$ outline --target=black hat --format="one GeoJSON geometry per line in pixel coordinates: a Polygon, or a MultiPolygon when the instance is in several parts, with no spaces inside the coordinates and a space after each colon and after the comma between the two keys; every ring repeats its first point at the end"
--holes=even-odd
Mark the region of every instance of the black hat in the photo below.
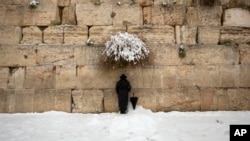
{"type": "Polygon", "coordinates": [[[128,77],[124,74],[123,74],[119,77],[122,79],[126,79],[128,77]]]}

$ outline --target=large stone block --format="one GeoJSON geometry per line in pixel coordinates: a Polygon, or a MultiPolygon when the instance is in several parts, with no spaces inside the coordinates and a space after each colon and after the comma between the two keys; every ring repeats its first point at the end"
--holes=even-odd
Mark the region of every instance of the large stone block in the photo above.
{"type": "Polygon", "coordinates": [[[250,28],[236,27],[223,27],[222,29],[221,27],[220,38],[220,43],[223,44],[224,42],[228,42],[232,44],[230,45],[237,44],[247,44],[245,43],[249,44],[250,42],[250,28]]]}
{"type": "Polygon", "coordinates": [[[238,71],[239,67],[237,66],[231,65],[229,66],[220,66],[219,70],[220,74],[220,85],[218,86],[223,87],[238,87],[239,83],[239,69],[238,71]]]}
{"type": "Polygon", "coordinates": [[[178,25],[183,25],[185,17],[186,11],[186,10],[185,6],[181,5],[176,5],[165,7],[160,6],[162,5],[154,5],[152,8],[152,20],[151,24],[156,25],[169,25],[173,26],[178,25]]]}
{"type": "Polygon", "coordinates": [[[250,108],[250,96],[249,92],[250,94],[250,89],[248,88],[246,89],[228,89],[227,95],[229,100],[227,104],[230,106],[230,110],[249,110],[250,108]]]}
{"type": "Polygon", "coordinates": [[[31,27],[26,27],[22,29],[22,38],[21,43],[24,44],[37,44],[42,43],[42,31],[38,28],[40,27],[34,26],[29,26],[31,27]]]}
{"type": "Polygon", "coordinates": [[[220,80],[219,66],[196,66],[195,69],[195,82],[196,86],[201,87],[218,87],[220,83],[219,78],[220,80]]]}
{"type": "Polygon", "coordinates": [[[221,6],[215,6],[211,7],[205,6],[203,7],[188,7],[187,10],[187,24],[193,26],[201,25],[206,26],[210,25],[211,26],[220,26],[221,24],[221,19],[222,13],[223,11],[221,6]]]}
{"type": "Polygon", "coordinates": [[[177,73],[176,77],[177,75],[178,85],[180,87],[194,87],[195,85],[195,67],[192,65],[185,65],[181,66],[178,66],[177,68],[177,72],[176,75],[177,73]]]}
{"type": "Polygon", "coordinates": [[[6,107],[7,103],[6,105],[7,97],[6,90],[5,89],[1,89],[0,87],[0,113],[6,113],[7,111],[6,107]]]}
{"type": "Polygon", "coordinates": [[[238,8],[234,8],[230,9],[226,9],[225,12],[223,19],[223,26],[237,26],[250,27],[250,11],[246,9],[238,8]]]}
{"type": "Polygon", "coordinates": [[[36,47],[32,45],[16,45],[4,44],[0,44],[0,66],[16,67],[19,66],[35,65],[36,63],[36,56],[35,49],[36,47]]]}
{"type": "Polygon", "coordinates": [[[250,66],[248,65],[240,65],[239,68],[239,87],[244,87],[249,88],[250,86],[250,66]]]}
{"type": "Polygon", "coordinates": [[[38,46],[37,47],[37,64],[41,65],[46,64],[62,65],[73,64],[71,65],[75,64],[74,59],[74,50],[73,46],[67,45],[40,45],[38,46]]]}
{"type": "Polygon", "coordinates": [[[175,42],[175,35],[174,28],[170,26],[167,26],[163,25],[161,26],[129,26],[128,28],[128,32],[131,33],[135,34],[142,40],[146,43],[165,43],[174,44],[175,42]]]}
{"type": "Polygon", "coordinates": [[[64,7],[63,10],[62,20],[62,24],[71,25],[76,25],[76,18],[75,9],[75,5],[71,5],[68,7],[64,7]]]}
{"type": "Polygon", "coordinates": [[[121,5],[114,4],[113,6],[113,10],[112,12],[116,15],[113,17],[113,21],[112,24],[115,25],[142,25],[143,21],[142,20],[142,7],[136,4],[131,5],[129,4],[121,5]]]}
{"type": "Polygon", "coordinates": [[[246,65],[250,65],[250,45],[245,44],[241,44],[239,45],[240,51],[240,63],[246,65]]]}
{"type": "Polygon", "coordinates": [[[110,40],[111,36],[112,36],[118,33],[119,32],[126,32],[126,26],[94,26],[92,27],[91,27],[89,31],[90,35],[90,37],[89,38],[93,40],[95,44],[104,44],[108,41],[110,40]]]}
{"type": "Polygon", "coordinates": [[[77,69],[76,83],[76,87],[79,88],[84,88],[86,89],[95,87],[93,85],[94,76],[93,73],[93,68],[94,70],[93,66],[89,66],[85,65],[87,66],[78,66],[77,69]]]}
{"type": "Polygon", "coordinates": [[[24,88],[25,76],[25,67],[12,67],[9,69],[9,73],[8,88],[11,89],[22,89],[24,88]]]}
{"type": "Polygon", "coordinates": [[[103,91],[99,90],[73,90],[72,93],[73,101],[75,105],[72,112],[75,113],[98,113],[103,112],[103,100],[104,98],[103,91]]]}
{"type": "Polygon", "coordinates": [[[112,5],[107,3],[104,3],[100,5],[96,5],[93,3],[85,3],[83,4],[76,4],[76,10],[77,24],[81,26],[85,26],[100,25],[112,25],[112,19],[111,15],[112,11],[112,5]]]}
{"type": "Polygon", "coordinates": [[[109,90],[105,90],[104,93],[104,112],[118,112],[119,110],[118,101],[118,97],[115,91],[115,89],[107,89],[109,90]]]}
{"type": "Polygon", "coordinates": [[[197,37],[197,27],[195,26],[176,26],[175,29],[176,43],[179,44],[195,45],[197,44],[196,39],[197,41],[196,37],[197,39],[196,35],[197,37]]]}
{"type": "Polygon", "coordinates": [[[8,82],[9,78],[9,68],[0,68],[0,88],[5,88],[6,90],[8,82]]]}
{"type": "Polygon", "coordinates": [[[64,44],[86,44],[86,42],[88,38],[88,30],[87,26],[81,26],[83,27],[77,26],[64,26],[63,35],[64,40],[64,44]]]}
{"type": "Polygon", "coordinates": [[[58,0],[58,6],[61,7],[65,7],[69,6],[69,5],[71,1],[72,0],[58,0]]]}
{"type": "Polygon", "coordinates": [[[63,66],[57,66],[56,69],[56,88],[59,89],[74,89],[76,86],[76,65],[67,65],[63,66]]]}
{"type": "Polygon", "coordinates": [[[44,30],[44,43],[51,44],[62,44],[64,43],[63,30],[63,26],[50,26],[44,30]]]}
{"type": "MultiPolygon", "coordinates": [[[[177,66],[175,66],[169,65],[171,66],[166,66],[161,68],[162,74],[162,76],[157,76],[160,77],[159,80],[162,84],[163,82],[162,88],[173,88],[178,87],[179,84],[177,74],[178,73],[177,70],[178,72],[177,66]]],[[[155,73],[155,75],[158,75],[158,73],[155,73]]]]}
{"type": "Polygon", "coordinates": [[[26,77],[25,82],[26,88],[31,89],[37,89],[39,88],[44,89],[55,88],[56,72],[56,66],[48,65],[44,66],[28,66],[26,69],[26,77]]]}
{"type": "MultiPolygon", "coordinates": [[[[21,29],[20,27],[4,25],[1,25],[1,21],[0,24],[0,43],[3,44],[16,44],[20,43],[21,37],[21,33],[22,35],[21,29]]],[[[1,15],[0,18],[1,20],[1,15]]],[[[0,8],[1,10],[1,6],[0,8]]]]}
{"type": "Polygon", "coordinates": [[[143,23],[144,25],[151,24],[152,20],[152,6],[148,6],[150,7],[143,7],[143,23]]]}
{"type": "Polygon", "coordinates": [[[203,27],[198,27],[198,43],[201,44],[212,44],[217,45],[219,43],[220,33],[220,29],[219,27],[209,26],[201,26],[203,27]]]}

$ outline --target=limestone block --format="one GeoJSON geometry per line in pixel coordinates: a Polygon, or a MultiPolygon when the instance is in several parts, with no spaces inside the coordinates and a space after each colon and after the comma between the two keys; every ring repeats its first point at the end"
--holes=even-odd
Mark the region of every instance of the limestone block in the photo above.
{"type": "Polygon", "coordinates": [[[90,28],[89,33],[90,31],[90,36],[89,38],[93,40],[95,44],[104,44],[108,41],[110,40],[111,36],[112,36],[118,33],[119,32],[126,32],[126,27],[124,26],[94,26],[90,28]]]}
{"type": "Polygon", "coordinates": [[[169,25],[173,26],[178,25],[183,25],[185,17],[186,9],[183,5],[176,5],[165,7],[164,7],[160,5],[154,5],[152,8],[152,23],[150,24],[157,25],[169,25]]]}
{"type": "Polygon", "coordinates": [[[71,5],[68,7],[64,7],[63,10],[62,20],[62,24],[72,25],[76,25],[76,20],[75,9],[75,5],[71,5]]]}
{"type": "Polygon", "coordinates": [[[143,23],[144,25],[151,24],[152,20],[152,6],[148,6],[150,7],[143,7],[143,23]]]}
{"type": "Polygon", "coordinates": [[[71,0],[58,0],[58,6],[60,7],[64,7],[69,6],[71,0]]]}
{"type": "Polygon", "coordinates": [[[239,87],[244,87],[248,88],[250,85],[250,76],[249,78],[250,70],[250,66],[248,65],[240,65],[239,70],[239,87]]]}
{"type": "Polygon", "coordinates": [[[223,46],[219,45],[200,45],[199,47],[187,48],[186,46],[186,57],[182,60],[183,64],[194,65],[231,65],[238,64],[239,60],[239,51],[232,47],[223,46]]]}
{"type": "Polygon", "coordinates": [[[250,11],[246,9],[238,8],[234,8],[230,9],[226,9],[225,12],[223,19],[223,26],[237,26],[250,27],[250,11]]]}
{"type": "Polygon", "coordinates": [[[202,7],[195,7],[197,8],[192,7],[188,7],[187,10],[187,24],[193,26],[201,25],[206,26],[210,25],[211,26],[220,26],[221,24],[221,19],[222,13],[223,11],[221,6],[215,6],[211,7],[206,6],[202,7]]]}
{"type": "Polygon", "coordinates": [[[195,82],[193,82],[197,85],[195,86],[202,87],[215,87],[219,86],[220,82],[219,80],[220,80],[219,66],[196,66],[194,71],[195,75],[195,82]]]}
{"type": "MultiPolygon", "coordinates": [[[[3,24],[2,26],[0,21],[0,43],[3,44],[18,44],[20,42],[21,36],[22,32],[21,34],[21,29],[20,27],[4,25],[3,24]]],[[[0,20],[1,20],[1,16],[0,15],[0,20]]],[[[1,9],[1,6],[0,8],[1,9]]],[[[1,11],[0,12],[1,14],[1,11]]]]}
{"type": "Polygon", "coordinates": [[[9,79],[9,68],[4,68],[0,67],[0,89],[3,88],[7,89],[5,88],[7,88],[7,84],[9,79]]]}
{"type": "Polygon", "coordinates": [[[229,41],[232,45],[236,43],[237,44],[247,44],[245,43],[249,44],[250,42],[250,28],[233,27],[224,27],[221,29],[220,36],[220,43],[226,42],[229,41]]]}
{"type": "Polygon", "coordinates": [[[68,45],[41,45],[37,46],[37,64],[41,65],[46,64],[62,65],[71,64],[75,64],[74,61],[74,50],[72,46],[68,45]]]}
{"type": "Polygon", "coordinates": [[[36,63],[36,59],[35,46],[33,45],[15,45],[5,44],[1,44],[0,47],[0,66],[8,66],[10,67],[15,66],[20,66],[35,65],[36,63]]]}
{"type": "Polygon", "coordinates": [[[7,96],[6,91],[5,89],[1,89],[0,87],[0,113],[6,113],[7,112],[6,107],[7,96]]]}
{"type": "Polygon", "coordinates": [[[22,33],[22,37],[23,35],[21,42],[23,44],[37,44],[42,43],[42,31],[38,28],[40,27],[34,26],[29,26],[31,27],[27,27],[23,28],[22,33]]]}
{"type": "Polygon", "coordinates": [[[217,45],[219,43],[220,33],[220,29],[219,27],[209,26],[204,26],[202,27],[198,27],[198,43],[201,44],[213,44],[217,45]]]}
{"type": "Polygon", "coordinates": [[[250,102],[250,97],[249,92],[250,94],[250,89],[228,89],[228,97],[230,101],[229,100],[228,105],[230,105],[230,110],[248,110],[250,109],[250,105],[249,100],[250,102]]]}
{"type": "MultiPolygon", "coordinates": [[[[163,82],[162,88],[173,88],[178,87],[178,86],[180,82],[178,82],[177,71],[177,67],[175,66],[166,66],[161,68],[162,72],[162,76],[158,76],[161,78],[159,80],[162,84],[163,82]]],[[[158,73],[154,74],[157,75],[158,75],[158,73]]]]}
{"type": "Polygon", "coordinates": [[[56,69],[56,88],[59,89],[74,89],[76,86],[76,65],[67,65],[63,66],[57,66],[56,69]]]}
{"type": "Polygon", "coordinates": [[[220,81],[220,85],[218,86],[223,87],[238,87],[239,83],[239,73],[238,66],[234,66],[230,65],[231,66],[220,66],[220,79],[219,77],[220,81]]]}
{"type": "Polygon", "coordinates": [[[154,4],[154,0],[135,0],[136,2],[137,3],[141,5],[143,7],[150,6],[154,4]]]}
{"type": "Polygon", "coordinates": [[[117,92],[116,94],[115,89],[107,89],[109,90],[105,90],[104,93],[104,112],[118,112],[119,110],[118,101],[117,92]]]}
{"type": "Polygon", "coordinates": [[[155,26],[129,26],[128,28],[128,32],[131,33],[135,34],[142,40],[147,44],[148,43],[165,43],[174,44],[175,42],[175,35],[174,28],[170,26],[161,25],[155,26]]]}
{"type": "Polygon", "coordinates": [[[103,112],[103,100],[104,98],[103,91],[99,90],[83,90],[79,89],[81,90],[73,90],[72,92],[73,100],[75,105],[72,112],[75,113],[98,113],[103,112]]]}
{"type": "Polygon", "coordinates": [[[178,5],[191,6],[192,2],[192,0],[176,0],[176,3],[173,2],[173,0],[154,0],[154,5],[162,5],[163,2],[165,2],[170,6],[174,5],[178,5]]]}
{"type": "Polygon", "coordinates": [[[113,25],[126,25],[124,26],[131,25],[142,25],[143,21],[142,20],[142,7],[136,4],[131,5],[127,4],[119,6],[120,5],[114,4],[113,7],[113,11],[111,12],[115,13],[115,16],[113,18],[113,25]]]}
{"type": "Polygon", "coordinates": [[[198,43],[196,43],[197,27],[195,26],[176,26],[175,29],[176,42],[177,44],[181,44],[194,45],[198,43]]]}
{"type": "Polygon", "coordinates": [[[48,65],[44,66],[28,66],[26,69],[26,77],[25,82],[26,88],[31,89],[35,89],[39,88],[44,89],[55,88],[56,72],[56,67],[51,65],[48,65]]]}
{"type": "Polygon", "coordinates": [[[4,6],[1,2],[3,1],[0,1],[0,25],[3,25],[4,23],[4,18],[5,16],[4,17],[6,9],[5,4],[4,6]]]}
{"type": "Polygon", "coordinates": [[[239,45],[240,51],[240,63],[246,65],[250,65],[250,45],[245,44],[241,44],[239,45]]]}
{"type": "Polygon", "coordinates": [[[64,43],[67,44],[85,44],[87,40],[88,36],[88,30],[87,26],[79,27],[81,26],[65,26],[64,29],[64,43]]]}
{"type": "Polygon", "coordinates": [[[51,44],[62,44],[64,43],[63,34],[63,27],[61,26],[51,26],[47,28],[44,31],[44,43],[51,44]]]}
{"type": "Polygon", "coordinates": [[[201,103],[200,107],[201,109],[199,110],[204,111],[210,111],[219,110],[218,107],[218,102],[217,95],[221,95],[223,94],[223,90],[212,88],[203,88],[205,89],[201,89],[200,93],[201,99],[201,103]]]}
{"type": "Polygon", "coordinates": [[[93,72],[93,68],[94,70],[93,66],[89,66],[85,65],[87,66],[78,66],[77,69],[76,83],[76,87],[79,88],[92,88],[94,87],[93,84],[94,77],[93,72]]]}
{"type": "Polygon", "coordinates": [[[36,112],[42,112],[54,110],[68,112],[72,111],[71,110],[71,90],[67,89],[38,89],[35,91],[33,107],[35,113],[36,112]]]}
{"type": "Polygon", "coordinates": [[[11,89],[22,89],[24,88],[25,76],[25,67],[14,67],[9,69],[9,73],[8,88],[11,89]]]}
{"type": "Polygon", "coordinates": [[[194,87],[195,85],[195,67],[192,65],[184,65],[182,66],[178,66],[177,69],[177,78],[179,87],[194,87]]]}
{"type": "Polygon", "coordinates": [[[112,10],[112,5],[107,3],[104,3],[100,5],[95,5],[92,3],[85,3],[83,4],[76,4],[76,10],[77,24],[81,26],[84,26],[89,25],[87,26],[96,25],[112,25],[112,20],[111,16],[112,10]]]}

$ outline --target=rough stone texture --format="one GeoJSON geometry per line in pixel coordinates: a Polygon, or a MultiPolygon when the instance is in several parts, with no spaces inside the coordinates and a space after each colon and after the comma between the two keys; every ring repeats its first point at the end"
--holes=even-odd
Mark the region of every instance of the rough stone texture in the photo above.
{"type": "Polygon", "coordinates": [[[151,24],[152,20],[152,6],[148,6],[150,7],[143,7],[143,23],[144,25],[151,24]]]}
{"type": "Polygon", "coordinates": [[[10,68],[9,71],[8,87],[10,89],[22,89],[24,88],[25,76],[25,68],[23,67],[12,67],[14,68],[10,68]]]}
{"type": "Polygon", "coordinates": [[[215,45],[219,43],[220,33],[220,29],[219,27],[209,26],[204,26],[202,27],[198,27],[198,43],[201,44],[215,44],[215,45]]]}
{"type": "Polygon", "coordinates": [[[219,70],[220,74],[220,85],[217,86],[224,87],[237,87],[239,84],[239,72],[238,68],[240,67],[231,65],[229,66],[220,66],[219,70]]]}
{"type": "Polygon", "coordinates": [[[221,29],[220,36],[220,42],[223,43],[225,41],[230,41],[232,45],[233,44],[235,43],[238,44],[247,44],[245,43],[249,44],[250,42],[250,28],[248,27],[249,28],[239,27],[224,27],[221,29]]]}
{"type": "Polygon", "coordinates": [[[250,45],[246,44],[241,44],[240,46],[239,44],[240,54],[240,63],[246,65],[250,65],[250,45]]]}
{"type": "Polygon", "coordinates": [[[63,26],[50,26],[44,30],[44,43],[51,44],[62,44],[64,43],[63,32],[63,26]]]}
{"type": "MultiPolygon", "coordinates": [[[[179,66],[178,65],[176,74],[179,87],[194,87],[195,85],[195,78],[197,75],[195,73],[195,66],[191,65],[182,65],[184,66],[179,66]]],[[[166,75],[168,75],[167,73],[166,75]]]]}
{"type": "Polygon", "coordinates": [[[26,27],[22,29],[22,38],[21,43],[24,44],[37,44],[42,43],[42,31],[38,28],[40,27],[34,26],[29,26],[31,27],[26,27]]]}
{"type": "Polygon", "coordinates": [[[188,7],[187,10],[187,24],[193,26],[201,25],[206,26],[210,25],[211,26],[220,26],[221,24],[221,19],[222,13],[223,11],[221,6],[214,6],[212,7],[188,7]]]}
{"type": "Polygon", "coordinates": [[[141,25],[142,23],[142,9],[139,5],[135,4],[131,5],[128,4],[119,6],[120,5],[114,4],[113,7],[113,13],[114,11],[115,15],[113,18],[113,25],[141,25]]]}
{"type": "Polygon", "coordinates": [[[14,67],[21,66],[35,65],[36,63],[36,57],[35,50],[35,46],[31,45],[16,45],[4,44],[0,44],[0,66],[14,67]]]}
{"type": "Polygon", "coordinates": [[[168,2],[166,3],[171,6],[174,5],[178,5],[191,6],[192,2],[192,0],[177,0],[176,3],[173,3],[173,0],[154,0],[154,5],[160,5],[164,2],[168,2]]]}
{"type": "Polygon", "coordinates": [[[93,88],[93,79],[94,81],[93,70],[94,68],[91,66],[78,66],[77,69],[76,87],[79,88],[85,89],[92,88],[93,88]]]}
{"type": "Polygon", "coordinates": [[[180,5],[176,5],[167,7],[163,7],[159,5],[154,5],[152,8],[152,23],[150,24],[157,25],[173,25],[171,26],[179,25],[183,25],[185,17],[186,9],[184,6],[180,5]]]}
{"type": "Polygon", "coordinates": [[[195,69],[195,82],[196,86],[201,87],[215,87],[219,86],[220,83],[219,78],[220,78],[219,67],[217,66],[196,66],[195,69]]]}
{"type": "Polygon", "coordinates": [[[85,113],[98,113],[103,112],[103,100],[104,98],[103,91],[99,90],[83,90],[79,89],[81,90],[73,90],[72,93],[73,100],[75,105],[72,112],[75,113],[75,112],[78,113],[80,112],[85,113]]]}
{"type": "Polygon", "coordinates": [[[58,0],[58,6],[64,7],[69,6],[69,5],[71,1],[72,0],[58,0]]]}
{"type": "Polygon", "coordinates": [[[250,66],[248,65],[240,65],[239,68],[239,87],[244,87],[249,88],[250,86],[250,78],[249,76],[250,72],[249,74],[250,70],[250,66]]]}
{"type": "Polygon", "coordinates": [[[9,79],[9,68],[4,68],[0,67],[0,89],[3,88],[7,89],[5,88],[7,88],[7,84],[9,79]]]}
{"type": "Polygon", "coordinates": [[[117,112],[119,111],[118,100],[117,93],[116,95],[115,89],[107,89],[109,90],[105,90],[104,93],[104,112],[117,112]]]}
{"type": "Polygon", "coordinates": [[[55,88],[56,72],[56,67],[51,65],[48,65],[44,66],[28,66],[26,69],[26,78],[25,82],[26,88],[31,89],[48,89],[55,88]]]}
{"type": "Polygon", "coordinates": [[[111,36],[112,36],[118,33],[119,32],[126,32],[126,26],[122,26],[122,25],[120,26],[95,26],[91,27],[89,31],[90,35],[90,37],[89,38],[94,41],[94,43],[98,45],[99,44],[104,44],[108,41],[110,40],[111,36]]]}
{"type": "Polygon", "coordinates": [[[212,88],[204,88],[202,89],[201,90],[201,95],[200,93],[201,99],[201,103],[200,108],[201,106],[201,111],[211,111],[218,110],[218,99],[216,98],[218,94],[219,95],[223,95],[223,90],[220,90],[212,88]]]}
{"type": "Polygon", "coordinates": [[[154,4],[154,0],[135,0],[137,4],[138,2],[142,7],[149,6],[153,5],[154,4]]]}
{"type": "Polygon", "coordinates": [[[72,46],[66,45],[41,45],[37,46],[37,59],[36,57],[37,64],[41,65],[46,64],[63,65],[69,64],[73,65],[74,63],[74,50],[72,46]]]}
{"type": "MultiPolygon", "coordinates": [[[[14,26],[10,26],[6,25],[7,26],[2,26],[0,23],[0,43],[3,44],[18,44],[20,42],[21,36],[21,28],[19,27],[14,26]]],[[[1,21],[1,16],[0,19],[1,21]]],[[[1,5],[0,8],[1,9],[1,5]]],[[[1,11],[0,12],[1,14],[1,11]]]]}
{"type": "Polygon", "coordinates": [[[198,43],[196,43],[197,27],[195,26],[177,26],[175,27],[176,43],[179,44],[195,45],[198,43]]]}
{"type": "Polygon", "coordinates": [[[6,109],[7,105],[6,100],[7,102],[7,95],[5,91],[7,90],[3,89],[0,88],[0,113],[5,113],[8,111],[6,109]]]}
{"type": "Polygon", "coordinates": [[[226,9],[225,11],[223,23],[223,26],[238,26],[249,27],[250,25],[250,11],[246,9],[238,8],[233,8],[231,9],[226,9]]]}
{"type": "Polygon", "coordinates": [[[77,20],[77,24],[82,26],[101,25],[112,25],[112,20],[111,16],[112,10],[112,5],[110,4],[104,3],[100,5],[95,5],[92,3],[85,3],[83,4],[76,4],[76,10],[77,20]]]}
{"type": "Polygon", "coordinates": [[[70,65],[61,66],[57,66],[56,69],[56,89],[74,89],[76,86],[76,65],[72,65],[68,64],[70,65]]]}
{"type": "Polygon", "coordinates": [[[175,42],[174,28],[170,26],[164,26],[166,25],[159,26],[155,25],[157,26],[129,26],[128,28],[128,32],[131,33],[135,34],[143,41],[147,44],[148,43],[167,43],[174,44],[175,42]]]}
{"type": "MultiPolygon", "coordinates": [[[[229,104],[230,108],[229,106],[228,110],[248,110],[250,107],[250,97],[249,92],[250,94],[250,89],[228,89],[228,93],[226,94],[228,94],[229,104]]],[[[221,107],[220,109],[222,109],[221,107]]]]}
{"type": "Polygon", "coordinates": [[[75,9],[75,5],[71,5],[68,7],[64,7],[63,10],[62,20],[62,24],[75,25],[76,25],[76,18],[75,9]]]}
{"type": "Polygon", "coordinates": [[[67,44],[85,44],[88,38],[88,30],[87,26],[65,26],[63,32],[64,43],[67,44]]]}

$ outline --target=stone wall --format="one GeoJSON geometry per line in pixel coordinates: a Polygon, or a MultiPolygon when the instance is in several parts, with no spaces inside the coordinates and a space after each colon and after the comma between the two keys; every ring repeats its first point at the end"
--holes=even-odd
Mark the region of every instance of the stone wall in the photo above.
{"type": "Polygon", "coordinates": [[[176,4],[173,0],[120,0],[120,5],[114,0],[36,0],[40,3],[37,8],[31,9],[29,5],[30,0],[0,0],[0,112],[8,113],[27,112],[41,112],[53,110],[82,113],[118,112],[117,96],[114,88],[121,74],[125,73],[132,86],[130,95],[134,94],[139,97],[139,104],[154,111],[194,111],[223,110],[250,110],[250,0],[177,0],[176,4]],[[117,67],[105,63],[102,53],[105,41],[118,32],[127,32],[135,34],[147,44],[150,50],[150,55],[142,64],[117,67]],[[177,53],[181,43],[185,46],[186,57],[181,59],[177,53]],[[94,40],[95,46],[86,46],[87,38],[94,40]],[[163,3],[168,3],[164,7],[163,3]]]}

